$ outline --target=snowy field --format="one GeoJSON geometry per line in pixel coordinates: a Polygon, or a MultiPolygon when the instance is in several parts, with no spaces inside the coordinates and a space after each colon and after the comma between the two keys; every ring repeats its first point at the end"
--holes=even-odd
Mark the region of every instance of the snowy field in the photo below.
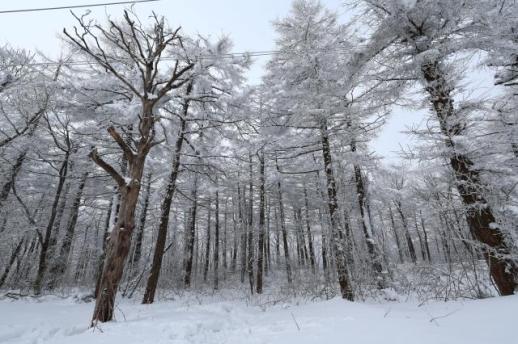
{"type": "Polygon", "coordinates": [[[518,296],[473,301],[431,302],[424,304],[413,302],[375,304],[371,303],[350,303],[340,299],[295,305],[279,304],[266,306],[242,301],[213,301],[189,299],[180,299],[146,306],[124,301],[117,307],[117,321],[102,325],[95,329],[88,328],[89,319],[94,303],[78,303],[71,299],[46,298],[41,300],[0,301],[0,343],[39,343],[108,344],[215,343],[281,343],[285,344],[320,343],[350,343],[354,344],[371,343],[398,344],[412,343],[427,344],[487,344],[516,343],[518,296]]]}

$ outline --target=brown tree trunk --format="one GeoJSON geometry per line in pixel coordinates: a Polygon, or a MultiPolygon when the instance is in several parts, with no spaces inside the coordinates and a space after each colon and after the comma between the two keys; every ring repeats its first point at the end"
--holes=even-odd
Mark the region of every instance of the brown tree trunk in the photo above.
{"type": "MultiPolygon", "coordinates": [[[[182,112],[181,125],[175,145],[174,158],[164,198],[161,205],[161,213],[152,264],[149,275],[142,303],[147,304],[153,303],[159,278],[167,236],[171,206],[176,188],[176,181],[178,177],[180,167],[182,150],[186,128],[186,117],[188,113],[189,101],[185,101],[182,112]]],[[[190,94],[192,87],[190,84],[186,94],[190,94]]]]}
{"type": "Polygon", "coordinates": [[[322,151],[327,182],[328,200],[328,204],[331,227],[332,242],[339,284],[342,298],[352,301],[354,300],[354,296],[352,288],[350,284],[349,275],[346,259],[346,254],[344,246],[344,236],[342,231],[339,226],[336,183],[333,172],[331,151],[329,141],[327,123],[326,119],[321,119],[321,135],[322,151]]]}
{"type": "Polygon", "coordinates": [[[426,90],[430,96],[431,102],[439,122],[442,134],[446,137],[445,142],[447,147],[451,150],[450,163],[456,178],[456,185],[462,200],[467,209],[467,219],[471,232],[475,239],[484,244],[483,252],[489,267],[492,278],[496,285],[500,295],[513,295],[518,285],[518,266],[511,258],[511,248],[502,230],[498,225],[494,215],[483,193],[483,185],[478,171],[474,169],[474,164],[466,154],[459,152],[455,137],[463,134],[465,127],[455,110],[453,104],[452,89],[450,88],[438,61],[431,61],[422,64],[421,68],[426,84],[426,90]]]}

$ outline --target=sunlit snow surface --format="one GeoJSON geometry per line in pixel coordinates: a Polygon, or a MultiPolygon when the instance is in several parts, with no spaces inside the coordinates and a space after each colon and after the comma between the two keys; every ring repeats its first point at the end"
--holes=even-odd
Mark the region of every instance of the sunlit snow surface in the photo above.
{"type": "Polygon", "coordinates": [[[516,343],[518,296],[472,301],[453,302],[403,303],[351,303],[336,299],[329,301],[294,305],[278,304],[274,306],[262,307],[245,302],[213,301],[187,302],[181,298],[175,301],[162,302],[146,306],[124,300],[119,304],[116,311],[117,321],[101,325],[96,329],[89,329],[88,324],[94,303],[76,303],[71,299],[47,298],[43,300],[0,301],[0,343],[75,343],[143,344],[178,343],[268,343],[299,344],[306,343],[331,344],[346,343],[356,344],[369,343],[400,344],[410,343],[457,344],[483,344],[516,343]]]}

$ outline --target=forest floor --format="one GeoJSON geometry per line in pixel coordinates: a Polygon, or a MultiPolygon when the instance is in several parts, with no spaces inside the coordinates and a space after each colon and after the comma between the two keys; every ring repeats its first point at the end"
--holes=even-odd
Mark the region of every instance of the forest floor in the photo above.
{"type": "Polygon", "coordinates": [[[493,298],[483,300],[446,302],[432,301],[422,304],[418,302],[350,303],[337,298],[327,301],[284,304],[272,302],[267,304],[256,301],[218,300],[214,298],[201,298],[191,295],[160,302],[152,305],[140,305],[136,301],[122,300],[116,308],[116,321],[100,325],[93,329],[88,326],[94,304],[80,302],[73,298],[44,297],[39,299],[5,300],[0,301],[0,343],[35,343],[111,344],[214,343],[221,344],[272,343],[295,344],[312,343],[348,343],[357,344],[370,343],[399,344],[411,343],[456,344],[490,344],[513,343],[516,339],[518,296],[493,298]]]}

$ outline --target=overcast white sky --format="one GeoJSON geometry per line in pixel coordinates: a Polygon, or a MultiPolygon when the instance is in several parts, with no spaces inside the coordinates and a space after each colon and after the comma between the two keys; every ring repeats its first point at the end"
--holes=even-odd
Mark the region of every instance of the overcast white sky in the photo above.
{"type": "MultiPolygon", "coordinates": [[[[163,0],[159,2],[136,4],[135,8],[141,19],[153,11],[166,17],[172,27],[181,25],[187,32],[213,36],[230,35],[235,45],[234,50],[238,52],[271,50],[274,46],[275,35],[270,21],[284,16],[289,12],[291,0],[163,0]]],[[[0,44],[8,43],[12,46],[38,50],[52,57],[59,55],[61,44],[59,37],[64,27],[73,27],[74,19],[68,10],[57,10],[40,12],[0,14],[0,44]]],[[[422,121],[423,116],[411,111],[399,111],[392,116],[379,138],[372,143],[372,148],[378,155],[385,156],[387,160],[392,161],[397,159],[396,151],[402,146],[412,145],[411,139],[401,132],[411,125],[422,121]]],[[[5,10],[101,3],[115,0],[24,0],[12,1],[2,0],[0,4],[0,10],[5,10]]],[[[90,14],[101,21],[108,15],[119,16],[125,6],[93,7],[90,14]]],[[[260,80],[263,65],[267,58],[260,58],[249,75],[253,82],[260,80]]],[[[320,0],[328,7],[346,16],[345,10],[342,6],[343,0],[320,0]]],[[[76,14],[83,14],[85,9],[75,9],[76,14]]]]}

